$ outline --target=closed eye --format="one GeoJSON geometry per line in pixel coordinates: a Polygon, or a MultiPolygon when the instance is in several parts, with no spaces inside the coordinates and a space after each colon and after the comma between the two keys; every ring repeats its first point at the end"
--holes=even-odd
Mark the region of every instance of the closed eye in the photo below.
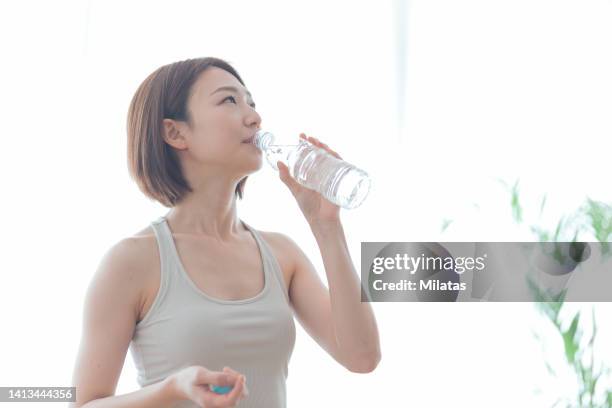
{"type": "MultiPolygon", "coordinates": [[[[234,103],[236,103],[236,99],[232,96],[227,96],[229,97],[224,98],[222,102],[224,102],[229,99],[230,99],[234,101],[234,103]]],[[[250,106],[254,109],[256,108],[256,104],[252,103],[254,104],[250,104],[250,106]]]]}

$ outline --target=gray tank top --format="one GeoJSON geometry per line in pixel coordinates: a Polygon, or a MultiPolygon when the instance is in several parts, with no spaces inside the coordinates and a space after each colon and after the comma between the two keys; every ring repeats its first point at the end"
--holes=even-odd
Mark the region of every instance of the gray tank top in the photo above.
{"type": "MultiPolygon", "coordinates": [[[[150,309],[141,321],[137,324],[129,347],[137,372],[137,381],[141,387],[161,381],[169,375],[191,365],[200,365],[212,370],[219,371],[228,366],[246,375],[249,396],[238,404],[242,407],[286,407],[286,380],[288,376],[288,365],[295,343],[295,326],[291,307],[286,292],[280,267],[270,248],[257,231],[242,221],[257,242],[263,264],[264,286],[262,291],[254,297],[238,300],[225,300],[212,297],[200,290],[185,271],[178,254],[170,228],[164,216],[151,223],[155,233],[160,253],[161,271],[160,287],[150,309]]],[[[183,408],[198,407],[192,401],[183,401],[173,406],[183,408]]]]}

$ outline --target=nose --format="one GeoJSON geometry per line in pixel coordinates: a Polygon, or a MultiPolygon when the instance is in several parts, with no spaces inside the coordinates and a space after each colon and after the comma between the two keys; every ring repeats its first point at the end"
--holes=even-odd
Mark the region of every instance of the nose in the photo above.
{"type": "Polygon", "coordinates": [[[248,127],[252,127],[259,128],[261,124],[262,119],[258,112],[253,108],[250,108],[248,113],[245,118],[246,124],[248,127]]]}

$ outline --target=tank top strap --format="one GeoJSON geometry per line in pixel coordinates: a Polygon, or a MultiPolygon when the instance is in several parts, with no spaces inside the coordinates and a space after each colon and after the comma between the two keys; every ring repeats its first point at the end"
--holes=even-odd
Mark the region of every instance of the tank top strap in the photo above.
{"type": "Polygon", "coordinates": [[[177,261],[175,258],[175,254],[173,244],[172,234],[167,224],[164,216],[160,216],[158,219],[154,220],[151,224],[156,236],[160,255],[162,281],[169,279],[171,273],[172,274],[177,261]]]}
{"type": "Polygon", "coordinates": [[[270,270],[275,277],[277,284],[275,286],[282,294],[288,305],[290,305],[290,301],[286,292],[283,274],[279,264],[271,249],[265,240],[256,229],[252,227],[244,221],[242,222],[252,233],[261,249],[264,265],[264,270],[266,269],[270,270]]]}
{"type": "Polygon", "coordinates": [[[172,253],[168,238],[168,233],[164,228],[164,218],[160,217],[150,223],[155,234],[159,252],[160,264],[160,285],[154,300],[149,310],[140,322],[138,322],[136,327],[140,329],[150,325],[151,321],[158,312],[158,310],[165,301],[169,294],[171,285],[171,280],[173,272],[172,264],[172,253]]]}

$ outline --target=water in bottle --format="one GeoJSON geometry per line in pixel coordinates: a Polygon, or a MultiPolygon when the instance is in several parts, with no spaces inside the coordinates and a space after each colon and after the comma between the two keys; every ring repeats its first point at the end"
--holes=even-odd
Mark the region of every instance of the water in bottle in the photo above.
{"type": "Polygon", "coordinates": [[[252,141],[264,153],[269,164],[277,171],[277,161],[281,161],[286,164],[292,177],[303,186],[317,191],[330,201],[348,210],[360,206],[369,192],[371,185],[371,179],[367,173],[353,165],[335,157],[323,149],[318,147],[303,139],[297,144],[275,144],[275,137],[269,132],[259,130],[252,141]]]}

